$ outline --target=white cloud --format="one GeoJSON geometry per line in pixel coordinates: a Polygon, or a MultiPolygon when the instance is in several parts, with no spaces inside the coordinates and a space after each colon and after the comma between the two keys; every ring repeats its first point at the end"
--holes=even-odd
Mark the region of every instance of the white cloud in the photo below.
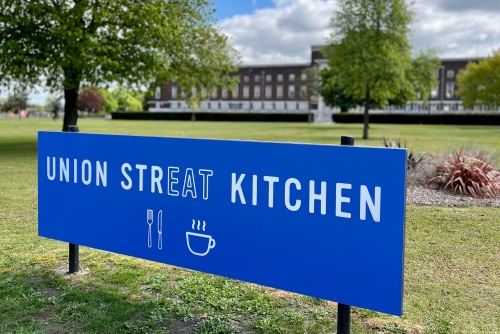
{"type": "Polygon", "coordinates": [[[333,0],[275,0],[276,7],[257,10],[253,14],[243,15],[238,15],[222,21],[221,25],[223,29],[231,38],[236,47],[240,51],[243,63],[248,64],[264,64],[302,63],[310,61],[310,45],[324,44],[326,38],[329,34],[328,24],[337,2],[333,0]]]}
{"type": "Polygon", "coordinates": [[[477,7],[474,8],[473,2],[468,3],[468,10],[459,6],[445,10],[443,3],[448,4],[449,0],[443,0],[439,3],[429,0],[421,0],[416,3],[415,8],[417,15],[417,21],[414,25],[415,47],[420,48],[428,46],[437,47],[440,49],[440,56],[448,58],[471,57],[483,57],[489,55],[493,49],[500,48],[500,26],[498,23],[498,13],[493,12],[480,11],[484,6],[485,0],[477,1],[477,7]]]}
{"type": "MultiPolygon", "coordinates": [[[[325,44],[325,38],[332,32],[327,26],[336,7],[336,0],[274,0],[275,8],[257,10],[251,14],[234,16],[221,22],[222,29],[231,37],[234,44],[241,53],[243,64],[263,64],[304,63],[310,61],[310,45],[325,44]]],[[[416,0],[414,8],[416,12],[416,21],[413,26],[413,42],[416,48],[437,47],[441,57],[451,58],[485,56],[489,55],[493,49],[500,48],[500,25],[495,10],[500,9],[500,0],[416,0]]]]}

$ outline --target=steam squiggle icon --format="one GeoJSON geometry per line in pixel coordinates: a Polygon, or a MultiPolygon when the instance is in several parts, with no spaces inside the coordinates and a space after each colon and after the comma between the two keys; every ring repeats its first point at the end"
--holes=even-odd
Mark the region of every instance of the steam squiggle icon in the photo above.
{"type": "MultiPolygon", "coordinates": [[[[192,227],[193,231],[195,229],[195,225],[196,223],[194,219],[193,220],[192,227]]],[[[203,225],[202,230],[205,231],[206,223],[207,222],[203,221],[203,225]]],[[[200,230],[200,220],[198,220],[197,229],[198,230],[200,230]]]]}
{"type": "MultiPolygon", "coordinates": [[[[192,232],[186,232],[186,236],[187,246],[190,252],[195,255],[200,256],[206,256],[210,251],[210,250],[214,248],[216,244],[215,240],[209,235],[192,232]],[[190,243],[190,239],[194,243],[199,246],[201,242],[203,247],[202,252],[198,252],[193,249],[190,243]],[[205,249],[205,244],[203,241],[199,242],[200,238],[203,238],[207,240],[207,245],[205,249]]],[[[201,222],[199,219],[197,225],[195,220],[193,218],[192,223],[192,229],[200,231],[201,222]]],[[[207,222],[203,221],[202,230],[205,231],[206,223],[207,222]]]]}

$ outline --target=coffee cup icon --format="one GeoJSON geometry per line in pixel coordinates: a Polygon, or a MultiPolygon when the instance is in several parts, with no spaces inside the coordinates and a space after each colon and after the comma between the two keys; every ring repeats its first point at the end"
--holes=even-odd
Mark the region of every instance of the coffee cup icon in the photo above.
{"type": "Polygon", "coordinates": [[[206,256],[210,251],[210,250],[214,248],[216,244],[215,240],[209,235],[191,232],[186,232],[186,236],[187,244],[188,248],[192,254],[199,256],[206,256]]]}

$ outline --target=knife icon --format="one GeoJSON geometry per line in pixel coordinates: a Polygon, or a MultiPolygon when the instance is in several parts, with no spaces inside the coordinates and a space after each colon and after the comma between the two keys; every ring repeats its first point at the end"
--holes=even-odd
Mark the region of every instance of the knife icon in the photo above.
{"type": "Polygon", "coordinates": [[[158,213],[158,227],[157,225],[158,231],[158,249],[162,249],[162,211],[161,209],[158,213]]]}

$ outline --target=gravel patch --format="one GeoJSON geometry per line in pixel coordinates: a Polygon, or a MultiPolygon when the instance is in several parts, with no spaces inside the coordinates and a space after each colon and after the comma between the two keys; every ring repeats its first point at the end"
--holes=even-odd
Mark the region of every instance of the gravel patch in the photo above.
{"type": "Polygon", "coordinates": [[[411,185],[407,188],[406,203],[411,205],[432,206],[455,207],[464,207],[471,206],[500,208],[500,198],[495,199],[487,198],[482,199],[456,194],[446,191],[420,186],[411,185]]]}

